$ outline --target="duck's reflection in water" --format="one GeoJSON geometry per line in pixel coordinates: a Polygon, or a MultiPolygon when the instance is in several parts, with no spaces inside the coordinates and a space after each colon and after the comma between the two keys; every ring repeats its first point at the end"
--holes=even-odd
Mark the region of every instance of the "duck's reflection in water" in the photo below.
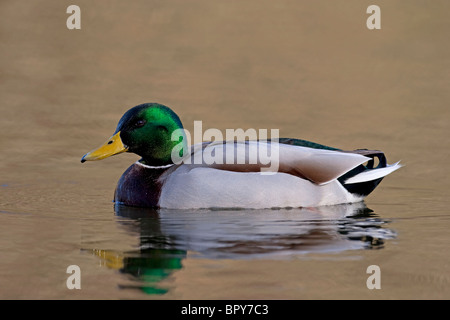
{"type": "Polygon", "coordinates": [[[387,221],[380,218],[362,202],[358,204],[331,206],[315,208],[275,209],[253,210],[173,210],[136,208],[116,205],[115,210],[119,223],[131,233],[139,235],[139,249],[134,251],[120,252],[110,250],[94,249],[93,253],[100,257],[107,267],[118,269],[139,281],[141,289],[150,294],[163,294],[168,290],[158,286],[159,282],[176,270],[182,268],[182,260],[186,258],[189,251],[191,258],[197,256],[208,259],[252,259],[256,258],[271,259],[284,259],[310,253],[335,252],[358,249],[378,249],[384,247],[386,239],[395,238],[396,233],[386,227],[387,221]]]}

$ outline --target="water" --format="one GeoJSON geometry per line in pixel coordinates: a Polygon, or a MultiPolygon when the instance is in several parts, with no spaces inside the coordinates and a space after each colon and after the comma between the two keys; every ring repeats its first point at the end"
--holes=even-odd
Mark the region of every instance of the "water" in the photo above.
{"type": "MultiPolygon", "coordinates": [[[[385,241],[396,237],[395,232],[385,226],[388,222],[378,217],[361,203],[356,205],[345,205],[326,208],[312,209],[250,210],[202,210],[190,211],[166,210],[145,210],[120,206],[116,207],[117,223],[130,234],[140,240],[135,250],[122,251],[111,250],[104,244],[95,240],[83,240],[83,251],[99,257],[101,264],[111,269],[115,269],[129,277],[135,283],[129,286],[140,290],[148,294],[168,294],[171,288],[159,284],[168,278],[176,271],[182,269],[186,259],[230,260],[245,260],[256,259],[283,260],[312,253],[333,253],[347,250],[383,248],[385,241]]],[[[96,231],[92,238],[96,239],[100,235],[96,231]]]]}
{"type": "Polygon", "coordinates": [[[450,45],[447,39],[449,3],[440,0],[426,6],[420,1],[378,3],[382,11],[382,30],[370,32],[365,26],[365,6],[358,1],[312,3],[299,1],[228,3],[170,1],[166,3],[146,1],[95,3],[80,0],[82,30],[70,31],[65,28],[66,5],[57,0],[36,4],[5,0],[0,6],[0,93],[0,299],[314,299],[449,299],[450,291],[448,166],[450,45]],[[191,132],[194,120],[203,120],[203,128],[279,128],[281,136],[306,139],[344,149],[368,148],[384,150],[390,163],[401,160],[406,166],[386,178],[364,203],[318,208],[266,210],[145,210],[114,206],[111,200],[119,176],[138,157],[126,153],[95,163],[80,164],[81,155],[104,142],[112,134],[119,118],[127,108],[145,102],[160,102],[173,108],[191,132]],[[66,285],[69,265],[81,267],[81,290],[69,290],[66,285]],[[369,265],[379,265],[381,272],[381,289],[369,290],[366,285],[369,265]]]}

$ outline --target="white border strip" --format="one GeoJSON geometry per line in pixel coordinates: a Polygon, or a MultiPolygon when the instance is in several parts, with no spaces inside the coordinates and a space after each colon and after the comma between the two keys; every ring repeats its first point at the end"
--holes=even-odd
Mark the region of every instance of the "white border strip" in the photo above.
{"type": "Polygon", "coordinates": [[[135,164],[137,164],[146,168],[151,169],[163,169],[168,168],[174,165],[175,164],[170,164],[162,166],[151,166],[143,164],[138,161],[136,161],[135,164]]]}

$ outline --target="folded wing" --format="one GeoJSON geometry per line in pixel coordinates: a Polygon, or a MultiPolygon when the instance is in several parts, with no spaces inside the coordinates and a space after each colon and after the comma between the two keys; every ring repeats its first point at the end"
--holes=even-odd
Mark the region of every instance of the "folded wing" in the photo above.
{"type": "Polygon", "coordinates": [[[363,155],[338,151],[311,148],[267,141],[256,141],[226,142],[215,142],[198,144],[193,146],[191,154],[183,159],[184,163],[196,166],[210,167],[221,170],[225,170],[239,172],[260,172],[263,174],[272,174],[280,172],[300,177],[320,185],[325,184],[332,181],[365,162],[371,159],[363,155]]]}

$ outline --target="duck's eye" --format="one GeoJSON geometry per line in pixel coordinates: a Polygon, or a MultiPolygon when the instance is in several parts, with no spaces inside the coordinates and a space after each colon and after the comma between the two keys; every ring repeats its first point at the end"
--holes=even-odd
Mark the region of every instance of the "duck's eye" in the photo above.
{"type": "Polygon", "coordinates": [[[146,123],[146,121],[144,120],[139,120],[135,123],[134,127],[137,128],[139,128],[145,125],[146,123]]]}

